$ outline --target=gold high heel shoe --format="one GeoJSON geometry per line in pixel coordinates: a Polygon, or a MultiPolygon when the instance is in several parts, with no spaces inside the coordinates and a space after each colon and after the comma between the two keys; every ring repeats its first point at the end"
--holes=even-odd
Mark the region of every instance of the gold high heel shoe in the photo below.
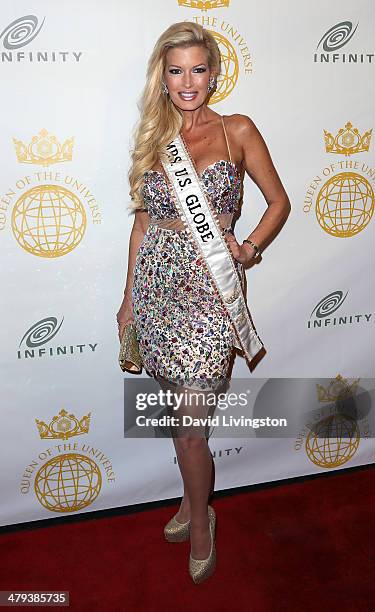
{"type": "Polygon", "coordinates": [[[211,547],[209,556],[205,559],[194,559],[190,551],[189,564],[189,573],[195,584],[200,583],[207,578],[214,572],[216,565],[216,551],[215,538],[216,516],[214,509],[208,505],[209,526],[211,538],[211,547]]]}
{"type": "MultiPolygon", "coordinates": [[[[185,523],[181,523],[176,520],[176,516],[175,514],[165,526],[164,529],[164,535],[166,540],[170,542],[182,542],[188,540],[190,535],[190,520],[185,523]]],[[[209,512],[213,512],[213,508],[209,504],[208,508],[209,512]]]]}
{"type": "Polygon", "coordinates": [[[165,526],[164,529],[164,535],[166,540],[170,542],[181,542],[185,541],[189,539],[190,529],[190,520],[185,523],[180,523],[176,520],[175,515],[170,520],[165,526]]]}

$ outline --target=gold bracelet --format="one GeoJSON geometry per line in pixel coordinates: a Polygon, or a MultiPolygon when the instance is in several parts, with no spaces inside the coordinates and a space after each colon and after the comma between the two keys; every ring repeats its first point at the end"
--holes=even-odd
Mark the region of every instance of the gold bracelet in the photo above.
{"type": "Polygon", "coordinates": [[[260,256],[261,252],[259,247],[254,242],[249,239],[245,239],[244,241],[243,239],[243,243],[247,243],[250,244],[255,251],[255,255],[253,257],[254,259],[260,256]]]}

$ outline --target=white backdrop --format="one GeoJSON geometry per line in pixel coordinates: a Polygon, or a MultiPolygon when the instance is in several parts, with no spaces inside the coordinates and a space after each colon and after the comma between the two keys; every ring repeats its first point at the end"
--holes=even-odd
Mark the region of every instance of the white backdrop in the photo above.
{"type": "MultiPolygon", "coordinates": [[[[273,379],[326,377],[363,380],[374,375],[374,305],[373,272],[375,155],[372,138],[374,86],[374,7],[371,0],[317,0],[313,3],[288,0],[205,2],[97,0],[58,3],[19,0],[0,9],[0,61],[2,104],[0,143],[1,165],[0,201],[1,287],[1,318],[2,426],[0,435],[1,481],[1,525],[170,498],[183,494],[171,439],[125,439],[123,433],[124,376],[117,363],[118,342],[115,316],[122,298],[126,274],[129,234],[134,220],[125,207],[129,204],[127,177],[132,130],[138,115],[136,104],[144,84],[147,60],[159,34],[173,22],[194,19],[212,31],[228,59],[213,109],[221,114],[242,113],[252,117],[265,139],[292,203],[292,212],[282,232],[264,254],[262,263],[247,272],[249,308],[268,353],[251,374],[242,357],[237,356],[232,377],[273,379]],[[51,436],[42,438],[35,419],[48,424],[64,409],[51,436]],[[324,130],[332,134],[333,150],[326,150],[324,130]],[[324,219],[320,224],[316,211],[322,211],[324,219]]],[[[216,490],[374,462],[375,446],[367,419],[355,423],[350,444],[343,444],[339,434],[334,446],[312,449],[305,429],[297,438],[278,439],[253,436],[243,439],[211,439],[210,446],[216,462],[216,490]]],[[[246,237],[258,222],[267,205],[257,186],[246,176],[242,212],[235,231],[239,241],[246,237]]]]}

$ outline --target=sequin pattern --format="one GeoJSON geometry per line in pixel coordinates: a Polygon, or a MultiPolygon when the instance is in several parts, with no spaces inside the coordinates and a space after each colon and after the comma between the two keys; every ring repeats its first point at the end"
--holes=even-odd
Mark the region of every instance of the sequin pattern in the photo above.
{"type": "MultiPolygon", "coordinates": [[[[227,312],[216,292],[198,249],[187,230],[174,231],[150,224],[138,251],[135,262],[132,295],[134,316],[141,357],[145,370],[152,376],[160,375],[172,383],[201,388],[215,387],[226,376],[234,342],[234,332],[227,312]]],[[[201,177],[202,185],[218,213],[233,212],[239,200],[240,174],[231,162],[221,160],[206,168],[201,177]]],[[[177,217],[178,213],[170,193],[164,174],[154,171],[145,172],[144,194],[150,216],[164,219],[177,217]]],[[[237,269],[241,265],[235,262],[237,269]]]]}
{"type": "MultiPolygon", "coordinates": [[[[201,179],[204,190],[212,202],[218,214],[230,213],[235,212],[238,206],[240,196],[241,178],[240,174],[235,164],[227,160],[220,160],[204,169],[201,175],[201,179]]],[[[179,215],[171,195],[170,187],[163,173],[155,170],[145,171],[145,178],[142,193],[150,217],[159,219],[172,218],[177,218],[179,215]]]]}

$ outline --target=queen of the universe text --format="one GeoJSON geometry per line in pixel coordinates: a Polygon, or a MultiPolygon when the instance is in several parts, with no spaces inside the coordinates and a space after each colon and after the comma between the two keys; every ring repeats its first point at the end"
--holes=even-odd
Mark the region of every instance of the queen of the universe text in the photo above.
{"type": "Polygon", "coordinates": [[[264,427],[287,427],[287,418],[273,418],[269,417],[259,418],[250,418],[242,416],[238,417],[230,416],[223,414],[212,417],[196,418],[184,414],[182,417],[164,415],[161,417],[147,417],[144,415],[137,416],[136,421],[137,426],[147,427],[148,426],[154,427],[159,426],[164,427],[173,426],[171,427],[182,426],[205,426],[220,427],[218,426],[230,427],[243,426],[255,428],[264,427]]]}

